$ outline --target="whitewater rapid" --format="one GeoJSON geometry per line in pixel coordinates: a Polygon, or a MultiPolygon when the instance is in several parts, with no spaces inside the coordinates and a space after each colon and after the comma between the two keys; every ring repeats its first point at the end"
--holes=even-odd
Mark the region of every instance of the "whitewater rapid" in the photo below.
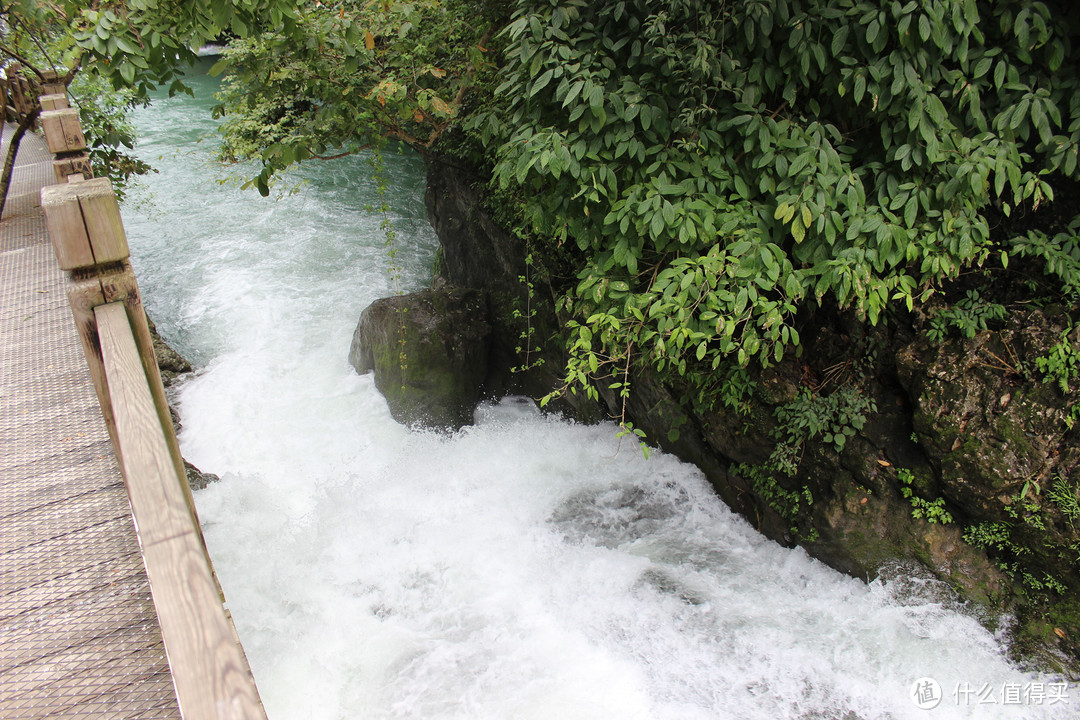
{"type": "Polygon", "coordinates": [[[481,408],[476,425],[451,435],[409,430],[393,421],[370,376],[358,376],[345,361],[359,312],[375,298],[428,283],[437,241],[423,216],[423,163],[411,156],[388,155],[391,214],[404,280],[395,284],[379,217],[363,210],[377,201],[363,157],[316,164],[290,176],[276,199],[241,190],[212,159],[211,80],[195,77],[196,98],[161,99],[138,113],[139,154],[159,169],[123,206],[134,263],[150,312],[162,333],[199,368],[176,395],[183,422],[181,446],[189,461],[223,478],[195,495],[211,554],[270,718],[569,720],[1076,718],[1080,690],[1012,667],[998,638],[935,584],[894,569],[870,584],[835,573],[803,553],[769,543],[716,499],[698,470],[658,451],[647,458],[610,425],[583,426],[540,414],[526,398],[481,408]]]}

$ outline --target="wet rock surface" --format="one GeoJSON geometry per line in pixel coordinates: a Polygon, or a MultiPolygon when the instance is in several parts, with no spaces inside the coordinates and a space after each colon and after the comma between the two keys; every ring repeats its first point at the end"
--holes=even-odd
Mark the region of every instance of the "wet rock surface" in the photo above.
{"type": "Polygon", "coordinates": [[[472,422],[473,410],[481,398],[488,365],[490,327],[485,297],[479,290],[445,287],[377,300],[363,311],[355,332],[348,362],[360,373],[374,372],[376,386],[386,399],[393,417],[404,424],[438,428],[455,429],[472,422]]]}

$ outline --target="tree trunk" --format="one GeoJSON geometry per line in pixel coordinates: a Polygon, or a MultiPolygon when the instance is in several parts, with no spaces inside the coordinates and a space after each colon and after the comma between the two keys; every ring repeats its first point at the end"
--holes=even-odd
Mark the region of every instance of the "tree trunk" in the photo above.
{"type": "Polygon", "coordinates": [[[34,124],[40,112],[40,106],[36,106],[34,110],[26,114],[19,123],[11,139],[7,154],[4,160],[3,170],[0,174],[0,217],[2,217],[6,202],[18,149],[22,139],[27,130],[34,124]]]}

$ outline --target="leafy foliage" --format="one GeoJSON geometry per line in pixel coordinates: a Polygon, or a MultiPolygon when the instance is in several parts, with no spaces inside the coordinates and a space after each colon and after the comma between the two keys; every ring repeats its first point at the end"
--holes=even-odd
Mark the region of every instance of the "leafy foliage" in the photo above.
{"type": "Polygon", "coordinates": [[[18,0],[0,6],[0,11],[10,32],[5,37],[4,53],[22,61],[36,49],[45,55],[48,68],[70,73],[81,72],[104,80],[115,89],[126,89],[142,99],[154,87],[169,85],[173,91],[183,88],[178,79],[183,69],[193,61],[199,48],[231,31],[243,36],[258,24],[290,33],[300,13],[295,4],[284,0],[187,0],[183,2],[164,2],[160,0],[106,0],[90,3],[73,0],[18,0]]]}
{"type": "Polygon", "coordinates": [[[1076,239],[1049,236],[995,237],[987,217],[1051,202],[1055,179],[1079,177],[1080,105],[1073,47],[1077,21],[1075,6],[1039,2],[790,0],[714,3],[697,0],[626,0],[598,5],[579,0],[561,3],[521,0],[504,36],[508,44],[494,109],[472,116],[468,126],[494,149],[495,175],[503,187],[520,187],[534,232],[577,247],[582,269],[563,306],[578,323],[571,335],[569,381],[580,383],[636,358],[704,385],[726,357],[769,364],[799,345],[795,314],[808,302],[832,302],[876,323],[892,308],[910,309],[962,272],[1017,255],[1036,255],[1068,286],[1074,276],[1076,239]]]}
{"type": "Polygon", "coordinates": [[[1005,306],[984,300],[977,290],[969,290],[964,298],[949,306],[938,311],[931,320],[927,336],[936,342],[941,342],[953,328],[967,338],[975,337],[978,333],[986,330],[988,322],[1003,320],[1006,316],[1005,306]]]}
{"type": "Polygon", "coordinates": [[[932,524],[949,524],[953,522],[953,516],[946,510],[944,498],[939,497],[931,501],[916,495],[912,485],[914,478],[912,471],[906,468],[898,468],[897,474],[901,485],[901,494],[910,502],[912,509],[912,518],[923,519],[932,524]]]}
{"type": "MultiPolygon", "coordinates": [[[[1069,395],[1075,380],[1080,377],[1080,348],[1069,339],[1077,335],[1078,326],[1068,328],[1062,332],[1061,340],[1051,348],[1046,356],[1037,357],[1035,361],[1037,368],[1043,373],[1045,382],[1055,381],[1063,395],[1069,395]]],[[[1074,402],[1065,418],[1065,423],[1069,429],[1073,428],[1080,419],[1080,404],[1074,402]]]]}
{"type": "Polygon", "coordinates": [[[412,2],[347,0],[333,4],[316,3],[297,9],[286,32],[265,22],[234,40],[213,72],[229,71],[217,112],[225,115],[223,155],[228,159],[260,159],[264,167],[253,183],[265,195],[270,178],[277,171],[298,161],[348,153],[389,137],[419,149],[429,147],[458,117],[466,89],[472,85],[474,74],[487,68],[485,41],[498,3],[483,4],[466,0],[416,0],[412,2]]]}
{"type": "Polygon", "coordinates": [[[1044,491],[1036,481],[1027,481],[1020,492],[1010,498],[1010,504],[1006,506],[1006,519],[994,521],[985,520],[968,526],[963,532],[963,539],[969,544],[988,551],[996,560],[998,568],[1019,582],[1026,591],[1064,593],[1068,591],[1062,581],[1061,571],[1073,572],[1080,567],[1080,544],[1072,530],[1080,516],[1077,483],[1058,475],[1044,491]]]}
{"type": "Polygon", "coordinates": [[[1078,489],[1065,478],[1057,477],[1054,483],[1047,491],[1047,497],[1068,519],[1071,524],[1080,519],[1080,498],[1078,498],[1078,489]]]}
{"type": "Polygon", "coordinates": [[[1080,350],[1070,340],[1070,335],[1075,332],[1077,328],[1069,328],[1062,332],[1061,341],[1053,346],[1048,354],[1043,357],[1036,358],[1036,364],[1038,368],[1044,375],[1046,381],[1055,381],[1063,394],[1067,394],[1070,390],[1070,384],[1073,378],[1080,378],[1080,350]]]}
{"type": "MultiPolygon", "coordinates": [[[[772,434],[776,443],[767,461],[760,465],[738,464],[732,467],[732,471],[749,479],[755,490],[767,503],[791,524],[793,532],[797,532],[798,516],[802,508],[813,503],[813,495],[807,486],[789,490],[783,486],[783,479],[796,477],[806,442],[819,437],[838,453],[842,452],[848,439],[864,426],[868,415],[877,411],[876,402],[850,386],[844,386],[827,395],[815,394],[805,387],[794,400],[774,409],[777,425],[772,434]]],[[[814,539],[812,533],[805,539],[814,539]]]]}
{"type": "Polygon", "coordinates": [[[17,61],[41,81],[47,72],[55,72],[67,85],[79,112],[95,174],[109,177],[120,192],[133,176],[150,171],[149,167],[126,152],[134,143],[133,128],[126,121],[127,110],[147,100],[149,90],[167,84],[171,93],[185,88],[178,78],[196,56],[196,50],[230,30],[245,29],[256,20],[268,22],[280,30],[289,28],[297,9],[285,0],[237,0],[233,3],[201,0],[179,3],[154,0],[106,0],[90,3],[67,0],[17,0],[0,4],[0,61],[17,61]]]}
{"type": "Polygon", "coordinates": [[[151,172],[151,166],[129,153],[134,147],[136,139],[135,129],[128,117],[128,112],[138,104],[131,90],[116,90],[104,84],[100,78],[77,75],[69,86],[70,96],[79,110],[80,123],[87,141],[92,170],[95,176],[109,178],[118,194],[123,197],[125,191],[136,176],[151,172]]]}

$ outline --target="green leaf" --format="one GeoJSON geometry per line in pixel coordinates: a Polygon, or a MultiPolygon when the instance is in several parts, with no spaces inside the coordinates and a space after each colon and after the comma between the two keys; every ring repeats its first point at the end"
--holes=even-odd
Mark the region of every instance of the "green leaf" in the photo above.
{"type": "Polygon", "coordinates": [[[865,92],[867,83],[864,75],[861,74],[856,77],[854,82],[853,97],[857,105],[860,104],[865,92]]]}
{"type": "Polygon", "coordinates": [[[215,77],[219,76],[223,71],[229,67],[231,61],[226,57],[223,58],[214,63],[207,73],[211,76],[215,77]]]}
{"type": "Polygon", "coordinates": [[[906,63],[904,67],[904,75],[910,87],[921,87],[918,75],[914,67],[910,63],[906,63]]]}
{"type": "Polygon", "coordinates": [[[874,41],[876,40],[880,30],[880,26],[876,18],[869,23],[866,32],[866,40],[868,44],[873,45],[874,41]]]}
{"type": "Polygon", "coordinates": [[[849,26],[845,25],[841,25],[834,34],[830,48],[833,56],[839,57],[846,44],[849,32],[849,26]]]}
{"type": "Polygon", "coordinates": [[[791,226],[791,231],[796,243],[801,243],[805,237],[806,231],[806,227],[800,223],[793,223],[791,226]]]}
{"type": "Polygon", "coordinates": [[[538,77],[531,87],[529,94],[530,98],[534,96],[545,87],[546,87],[551,80],[554,74],[554,69],[548,69],[538,77]]]}
{"type": "Polygon", "coordinates": [[[566,96],[563,101],[562,105],[564,108],[571,104],[582,90],[584,86],[584,81],[578,80],[570,85],[566,96]]]}

